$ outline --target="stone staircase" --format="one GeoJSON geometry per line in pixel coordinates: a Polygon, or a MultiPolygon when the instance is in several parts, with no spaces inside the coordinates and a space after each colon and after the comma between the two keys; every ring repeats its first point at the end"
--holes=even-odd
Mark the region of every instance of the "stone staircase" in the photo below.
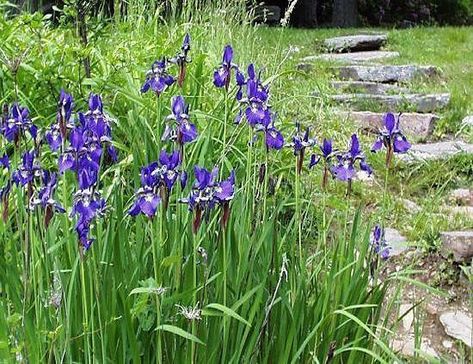
{"type": "MultiPolygon", "coordinates": [[[[342,63],[331,67],[338,78],[330,83],[334,93],[329,96],[332,103],[339,107],[333,110],[343,121],[352,122],[361,129],[375,133],[382,125],[383,113],[369,110],[375,108],[380,111],[390,111],[398,114],[402,112],[400,124],[402,129],[411,141],[425,141],[432,135],[436,123],[440,118],[436,113],[448,107],[450,100],[450,93],[432,93],[424,94],[411,91],[407,84],[419,78],[428,81],[439,79],[443,74],[437,66],[412,64],[394,65],[372,63],[399,57],[399,53],[380,50],[388,41],[387,34],[363,34],[325,39],[324,44],[327,53],[302,58],[297,69],[305,71],[310,70],[316,62],[337,62],[342,63]]],[[[459,140],[422,144],[414,144],[410,152],[403,158],[409,162],[447,158],[460,153],[473,154],[473,145],[459,140]]]]}

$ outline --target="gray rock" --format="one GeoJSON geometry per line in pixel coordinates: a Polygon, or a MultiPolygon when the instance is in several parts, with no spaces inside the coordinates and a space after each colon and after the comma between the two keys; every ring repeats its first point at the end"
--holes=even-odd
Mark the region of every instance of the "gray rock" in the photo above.
{"type": "Polygon", "coordinates": [[[399,317],[400,317],[404,316],[402,320],[402,324],[405,331],[409,332],[413,322],[414,321],[414,317],[413,306],[410,304],[404,303],[406,304],[401,304],[399,310],[399,317]]]}
{"type": "Polygon", "coordinates": [[[313,70],[314,69],[314,65],[310,63],[300,63],[296,65],[297,70],[304,72],[309,72],[313,70]]]}
{"type": "Polygon", "coordinates": [[[469,144],[462,141],[445,141],[441,142],[422,144],[413,144],[408,153],[400,155],[400,158],[408,162],[423,160],[425,161],[430,160],[437,160],[446,159],[459,154],[473,154],[473,144],[469,144]]]}
{"type": "Polygon", "coordinates": [[[422,209],[418,204],[415,203],[415,202],[408,199],[401,199],[400,201],[405,209],[411,213],[417,213],[423,210],[422,209]]]}
{"type": "Polygon", "coordinates": [[[456,204],[466,206],[473,206],[473,189],[465,188],[461,188],[451,191],[451,192],[449,196],[450,201],[451,201],[456,204]]]}
{"type": "Polygon", "coordinates": [[[395,229],[391,228],[385,228],[385,235],[386,243],[392,248],[390,251],[390,255],[392,256],[396,256],[401,254],[406,251],[409,247],[406,238],[400,234],[400,232],[395,229]]]}
{"type": "Polygon", "coordinates": [[[387,34],[361,34],[359,35],[354,35],[337,37],[326,39],[324,42],[325,47],[331,52],[338,52],[361,51],[365,51],[378,50],[387,40],[387,34]]]}
{"type": "Polygon", "coordinates": [[[400,339],[392,341],[392,346],[393,350],[399,352],[408,357],[413,357],[417,353],[422,357],[431,357],[438,358],[439,356],[435,349],[431,347],[431,343],[426,339],[422,339],[419,349],[415,349],[415,339],[413,335],[409,335],[400,339]]]}
{"type": "Polygon", "coordinates": [[[473,256],[473,229],[468,231],[458,231],[442,232],[440,235],[442,242],[442,246],[441,251],[444,256],[448,256],[453,252],[453,257],[455,261],[460,262],[469,262],[473,256]]]}
{"type": "Polygon", "coordinates": [[[351,65],[353,66],[346,66],[338,67],[339,75],[342,79],[349,80],[365,81],[386,83],[403,82],[409,81],[417,77],[432,77],[440,75],[440,70],[434,66],[401,65],[362,66],[351,65]]]}
{"type": "Polygon", "coordinates": [[[473,347],[472,327],[473,317],[469,314],[462,311],[447,311],[449,312],[442,313],[439,318],[447,334],[455,339],[460,340],[466,345],[471,348],[473,347]]]}
{"type": "Polygon", "coordinates": [[[473,115],[468,115],[470,116],[466,116],[462,121],[462,126],[468,126],[473,127],[473,115]]]}
{"type": "Polygon", "coordinates": [[[409,106],[417,112],[422,112],[426,113],[441,109],[446,107],[450,100],[450,94],[444,93],[446,94],[430,94],[426,95],[418,94],[396,95],[355,94],[346,94],[334,95],[330,98],[337,102],[350,105],[352,107],[357,108],[360,104],[372,102],[381,105],[386,108],[393,110],[398,110],[404,106],[409,106]]]}
{"type": "Polygon", "coordinates": [[[396,58],[400,56],[399,52],[383,51],[367,51],[365,52],[341,53],[327,53],[305,57],[300,61],[305,62],[310,62],[322,60],[328,62],[340,62],[354,64],[362,64],[368,62],[380,61],[388,59],[396,58]]]}
{"type": "MultiPolygon", "coordinates": [[[[412,139],[424,139],[432,134],[434,128],[436,123],[439,119],[437,115],[428,113],[427,114],[415,113],[403,113],[400,118],[400,126],[405,134],[412,139]]],[[[348,111],[344,112],[336,112],[343,120],[351,120],[356,123],[356,125],[366,131],[375,133],[383,128],[383,119],[384,113],[378,113],[367,111],[348,111]]]]}
{"type": "Polygon", "coordinates": [[[351,81],[332,81],[331,86],[339,92],[348,93],[380,94],[382,95],[391,94],[407,93],[410,91],[406,88],[400,87],[396,85],[379,83],[375,82],[351,81]]]}

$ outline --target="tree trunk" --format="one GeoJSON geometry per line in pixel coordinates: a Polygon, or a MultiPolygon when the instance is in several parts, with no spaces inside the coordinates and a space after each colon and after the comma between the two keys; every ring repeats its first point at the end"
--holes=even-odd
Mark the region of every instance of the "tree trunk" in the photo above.
{"type": "Polygon", "coordinates": [[[333,5],[332,20],[334,27],[340,27],[344,28],[357,26],[358,15],[357,8],[357,0],[334,0],[333,5]]]}
{"type": "MultiPolygon", "coordinates": [[[[291,22],[294,26],[312,28],[317,26],[317,0],[298,0],[298,1],[294,9],[294,12],[291,17],[291,22]]],[[[284,14],[281,15],[284,16],[284,14]]]]}

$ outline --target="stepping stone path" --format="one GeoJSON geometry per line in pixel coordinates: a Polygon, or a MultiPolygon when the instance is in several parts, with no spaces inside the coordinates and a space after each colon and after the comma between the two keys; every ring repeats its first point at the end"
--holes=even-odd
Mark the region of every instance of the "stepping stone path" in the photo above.
{"type": "MultiPolygon", "coordinates": [[[[413,64],[397,65],[374,64],[371,62],[383,60],[399,56],[399,52],[391,51],[387,52],[379,49],[388,42],[388,34],[360,34],[356,35],[331,38],[325,40],[324,45],[328,53],[306,57],[301,60],[305,63],[298,64],[298,70],[309,71],[313,66],[306,62],[326,61],[341,61],[353,64],[334,68],[339,78],[330,84],[337,94],[330,96],[332,102],[348,108],[352,111],[336,111],[342,118],[353,120],[359,127],[376,133],[382,125],[382,118],[383,114],[371,112],[365,109],[371,105],[377,105],[377,109],[398,113],[402,112],[401,126],[405,133],[409,136],[411,141],[426,140],[432,133],[439,117],[431,113],[449,106],[450,94],[446,93],[432,94],[421,94],[412,92],[402,84],[420,77],[427,79],[435,78],[441,75],[441,71],[435,66],[427,65],[422,66],[413,64]]],[[[437,159],[450,156],[460,152],[472,153],[473,147],[461,142],[445,142],[445,144],[419,145],[414,145],[409,160],[415,160],[414,156],[426,159],[437,159]]],[[[473,119],[463,123],[473,123],[473,119]]]]}
{"type": "MultiPolygon", "coordinates": [[[[431,135],[437,121],[439,119],[437,115],[428,113],[424,114],[418,113],[403,113],[400,118],[400,124],[404,133],[409,137],[420,138],[426,138],[431,135]]],[[[376,132],[383,127],[383,113],[378,113],[367,111],[341,111],[336,114],[343,120],[352,120],[360,128],[366,131],[372,132],[376,132]]]]}
{"type": "Polygon", "coordinates": [[[324,42],[324,46],[331,52],[346,52],[365,51],[378,50],[381,46],[385,44],[387,40],[387,34],[362,34],[358,35],[354,35],[337,37],[326,39],[324,42]]]}
{"type": "Polygon", "coordinates": [[[447,257],[453,253],[453,257],[456,262],[468,263],[473,257],[473,230],[468,231],[461,231],[443,232],[441,233],[442,247],[442,254],[447,257]]]}

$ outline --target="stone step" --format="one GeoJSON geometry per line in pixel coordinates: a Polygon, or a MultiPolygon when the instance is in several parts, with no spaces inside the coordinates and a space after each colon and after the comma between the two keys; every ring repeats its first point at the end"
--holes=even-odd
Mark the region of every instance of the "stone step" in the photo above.
{"type": "Polygon", "coordinates": [[[420,94],[392,95],[360,94],[340,94],[331,96],[332,100],[339,103],[347,104],[356,109],[360,104],[367,103],[375,103],[389,109],[398,111],[405,106],[407,106],[417,112],[426,113],[441,109],[446,107],[450,100],[450,94],[430,94],[426,95],[420,94]]]}
{"type": "Polygon", "coordinates": [[[388,59],[396,58],[400,56],[399,52],[381,51],[367,51],[363,52],[343,53],[327,53],[305,57],[300,60],[303,62],[326,61],[329,62],[341,62],[355,64],[360,64],[369,62],[380,61],[388,59]]]}
{"type": "Polygon", "coordinates": [[[390,94],[409,93],[409,89],[390,84],[386,84],[374,82],[354,81],[332,81],[331,86],[341,93],[353,93],[376,94],[390,94]]]}
{"type": "MultiPolygon", "coordinates": [[[[424,139],[431,135],[435,126],[435,125],[439,118],[437,115],[428,113],[403,113],[400,117],[400,127],[404,134],[410,138],[411,140],[424,139]]],[[[367,111],[340,111],[335,113],[344,120],[352,120],[360,128],[369,132],[377,132],[384,127],[383,117],[385,113],[378,113],[367,111]]]]}
{"type": "Polygon", "coordinates": [[[445,312],[440,315],[439,319],[447,334],[455,339],[462,341],[467,347],[472,348],[473,346],[473,317],[470,312],[459,310],[445,312]]]}
{"type": "Polygon", "coordinates": [[[350,66],[344,66],[336,68],[341,79],[346,80],[365,81],[387,83],[404,82],[409,81],[417,77],[429,77],[429,78],[440,75],[440,71],[437,67],[433,66],[400,65],[388,65],[362,66],[352,65],[350,66]]]}
{"type": "Polygon", "coordinates": [[[356,35],[353,35],[329,38],[324,41],[324,45],[328,51],[333,52],[344,52],[363,51],[378,50],[387,40],[387,34],[360,34],[356,35]]]}
{"type": "Polygon", "coordinates": [[[399,155],[400,158],[408,162],[419,161],[440,160],[449,158],[459,154],[473,155],[473,144],[469,144],[462,141],[445,141],[441,142],[421,144],[413,144],[408,153],[399,155]]]}
{"type": "Polygon", "coordinates": [[[442,232],[440,236],[442,243],[442,254],[446,257],[453,253],[453,257],[455,261],[467,263],[473,258],[473,230],[468,230],[466,231],[456,231],[442,232]]]}

